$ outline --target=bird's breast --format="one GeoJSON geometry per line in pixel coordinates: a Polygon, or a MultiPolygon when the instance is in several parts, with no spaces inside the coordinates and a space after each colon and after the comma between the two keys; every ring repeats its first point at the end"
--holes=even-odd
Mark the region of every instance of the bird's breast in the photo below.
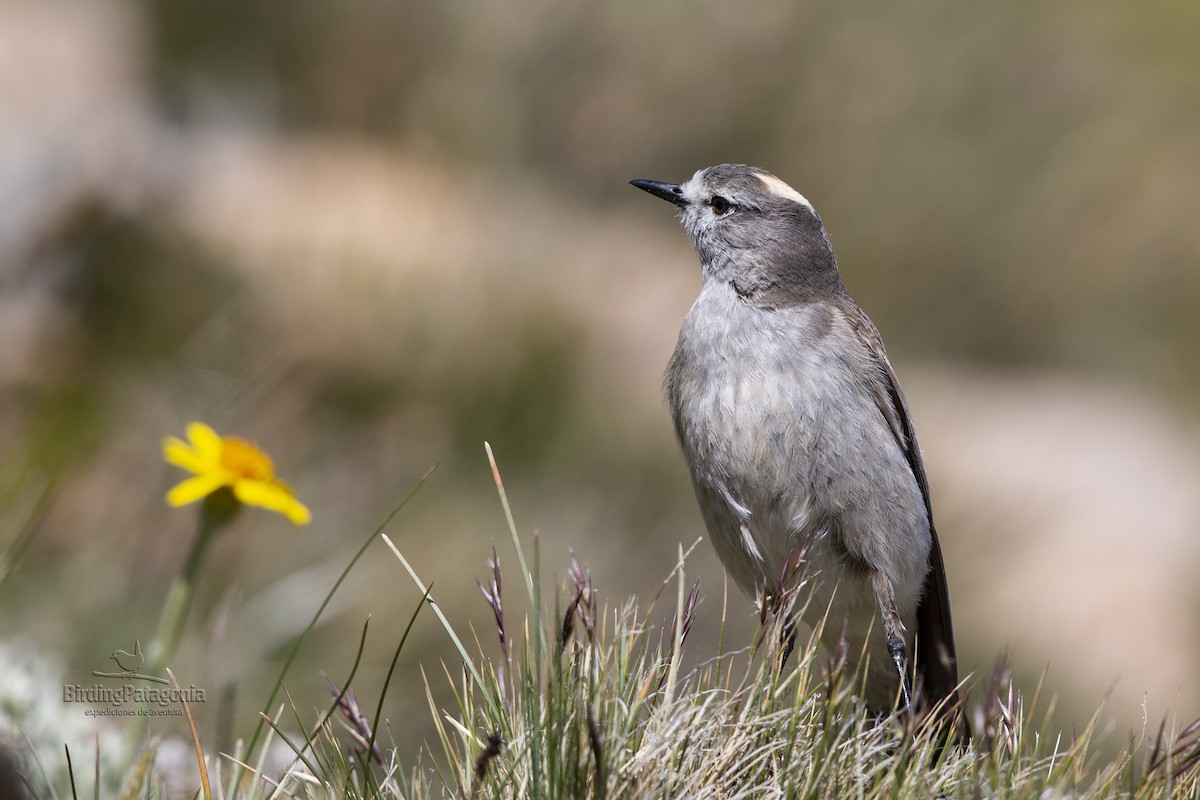
{"type": "Polygon", "coordinates": [[[825,552],[831,561],[844,558],[847,551],[875,554],[887,572],[910,578],[924,570],[929,534],[923,499],[902,450],[879,407],[870,382],[878,372],[871,355],[838,308],[823,302],[776,311],[744,304],[731,288],[707,285],[686,318],[667,375],[668,399],[678,436],[711,537],[727,566],[743,585],[769,580],[800,546],[825,552]],[[884,535],[920,545],[905,552],[901,563],[885,552],[884,535]]]}
{"type": "Polygon", "coordinates": [[[810,452],[823,423],[824,409],[847,391],[846,360],[830,339],[839,312],[822,303],[780,312],[746,306],[732,289],[712,290],[705,288],[686,318],[667,375],[668,398],[682,445],[691,456],[739,464],[737,471],[746,471],[755,460],[799,459],[810,452]]]}

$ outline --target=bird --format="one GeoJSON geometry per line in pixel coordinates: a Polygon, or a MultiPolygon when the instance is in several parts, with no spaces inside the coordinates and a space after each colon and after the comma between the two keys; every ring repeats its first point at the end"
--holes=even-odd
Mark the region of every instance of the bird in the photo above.
{"type": "Polygon", "coordinates": [[[683,184],[637,179],[631,184],[676,206],[699,257],[702,282],[698,297],[685,317],[665,375],[667,402],[711,543],[732,580],[753,597],[778,597],[800,583],[812,594],[805,611],[824,617],[822,644],[830,648],[842,645],[851,665],[864,671],[863,696],[868,708],[879,715],[910,707],[949,707],[957,704],[957,662],[946,573],[932,515],[929,483],[907,403],[876,327],[844,288],[829,236],[816,210],[804,196],[767,170],[740,164],[722,164],[699,170],[683,184]]]}
{"type": "Polygon", "coordinates": [[[135,640],[135,649],[132,653],[118,649],[111,654],[110,659],[114,661],[122,671],[131,676],[135,675],[140,668],[145,664],[145,657],[140,646],[140,640],[135,640]],[[133,667],[128,665],[133,663],[133,667]]]}

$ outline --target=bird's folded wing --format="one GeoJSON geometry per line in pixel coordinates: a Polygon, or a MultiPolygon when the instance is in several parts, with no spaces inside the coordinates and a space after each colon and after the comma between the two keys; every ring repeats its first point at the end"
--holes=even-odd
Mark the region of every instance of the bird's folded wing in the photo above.
{"type": "Polygon", "coordinates": [[[848,321],[871,354],[879,369],[880,379],[875,387],[879,409],[887,420],[906,458],[923,496],[930,524],[931,546],[930,567],[917,611],[916,651],[915,658],[921,691],[927,701],[934,702],[947,698],[949,703],[955,702],[958,681],[956,650],[954,640],[946,575],[940,546],[933,520],[928,480],[907,405],[877,329],[861,309],[851,302],[844,310],[848,321]]]}

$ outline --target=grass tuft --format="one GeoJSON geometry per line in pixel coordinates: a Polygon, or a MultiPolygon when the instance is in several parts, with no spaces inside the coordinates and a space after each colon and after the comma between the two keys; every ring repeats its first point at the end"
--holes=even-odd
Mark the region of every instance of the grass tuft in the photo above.
{"type": "MultiPolygon", "coordinates": [[[[717,655],[700,654],[700,666],[686,670],[682,656],[699,606],[700,587],[686,579],[684,548],[659,594],[674,598],[674,613],[666,624],[657,624],[653,600],[645,609],[633,598],[603,602],[589,575],[572,555],[563,582],[543,592],[536,536],[527,560],[490,448],[488,454],[516,552],[515,561],[532,606],[522,620],[509,619],[502,598],[501,558],[493,549],[487,582],[478,584],[495,623],[495,645],[458,631],[414,566],[382,531],[378,533],[420,593],[369,718],[353,689],[367,635],[364,624],[350,676],[340,685],[329,682],[331,706],[307,724],[280,680],[276,687],[287,699],[246,744],[208,764],[193,725],[191,729],[207,797],[212,796],[206,769],[230,769],[220,800],[278,797],[425,800],[429,798],[731,798],[1052,798],[1200,798],[1200,720],[1178,730],[1168,722],[1134,737],[1115,758],[1102,758],[1103,707],[1068,737],[1060,735],[1052,694],[1041,682],[1029,698],[1017,690],[1003,661],[986,679],[961,688],[975,698],[966,713],[872,717],[861,700],[862,676],[851,669],[844,642],[827,652],[818,646],[820,626],[797,644],[789,665],[781,670],[782,650],[794,638],[779,629],[804,600],[800,592],[760,599],[762,629],[743,649],[727,650],[724,631],[717,655]],[[408,686],[425,692],[437,737],[410,757],[381,741],[383,702],[412,627],[423,608],[431,610],[458,653],[433,679],[424,669],[408,686]],[[438,705],[433,680],[449,684],[453,698],[446,707],[438,705]],[[289,764],[267,771],[281,747],[288,750],[289,764]]],[[[164,791],[153,775],[153,743],[126,775],[126,797],[164,797],[164,791]]]]}

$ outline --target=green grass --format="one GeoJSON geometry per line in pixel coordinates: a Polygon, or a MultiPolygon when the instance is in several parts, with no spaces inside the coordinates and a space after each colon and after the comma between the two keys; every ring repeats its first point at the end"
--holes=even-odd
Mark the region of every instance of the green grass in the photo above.
{"type": "MultiPolygon", "coordinates": [[[[686,580],[684,552],[670,578],[674,611],[670,625],[655,625],[653,612],[632,599],[602,602],[587,573],[573,560],[552,599],[543,594],[537,541],[527,554],[513,522],[494,461],[493,469],[512,537],[517,575],[504,574],[498,556],[481,595],[494,614],[496,630],[482,640],[457,628],[436,605],[436,596],[386,535],[377,532],[422,595],[394,652],[398,656],[418,615],[433,613],[456,646],[458,662],[427,666],[421,677],[395,675],[396,657],[380,694],[361,706],[353,688],[367,632],[364,625],[351,675],[339,686],[330,685],[330,709],[308,720],[286,696],[286,668],[279,678],[282,699],[263,714],[264,726],[232,754],[214,753],[192,730],[204,778],[193,796],[247,800],[251,798],[737,798],[781,797],[1116,798],[1200,797],[1200,722],[1174,733],[1166,727],[1132,738],[1116,759],[1099,756],[1100,709],[1083,729],[1066,738],[1054,733],[1053,702],[1041,703],[1041,690],[1026,703],[1002,668],[969,690],[973,698],[967,714],[974,737],[966,741],[961,717],[868,716],[858,696],[858,679],[838,656],[802,646],[785,671],[778,668],[778,637],[769,618],[756,641],[699,657],[699,667],[684,669],[682,657],[698,594],[686,580]],[[389,686],[426,694],[437,737],[406,762],[392,745],[381,711],[389,686]],[[532,610],[522,620],[508,617],[504,590],[516,586],[532,610]],[[271,772],[266,755],[282,741],[290,755],[290,766],[271,772]],[[433,699],[445,685],[452,687],[453,702],[444,708],[433,699]]],[[[123,778],[123,798],[166,797],[166,790],[151,768],[154,744],[150,744],[123,778]]],[[[92,775],[74,775],[56,797],[91,796],[92,775]]]]}

